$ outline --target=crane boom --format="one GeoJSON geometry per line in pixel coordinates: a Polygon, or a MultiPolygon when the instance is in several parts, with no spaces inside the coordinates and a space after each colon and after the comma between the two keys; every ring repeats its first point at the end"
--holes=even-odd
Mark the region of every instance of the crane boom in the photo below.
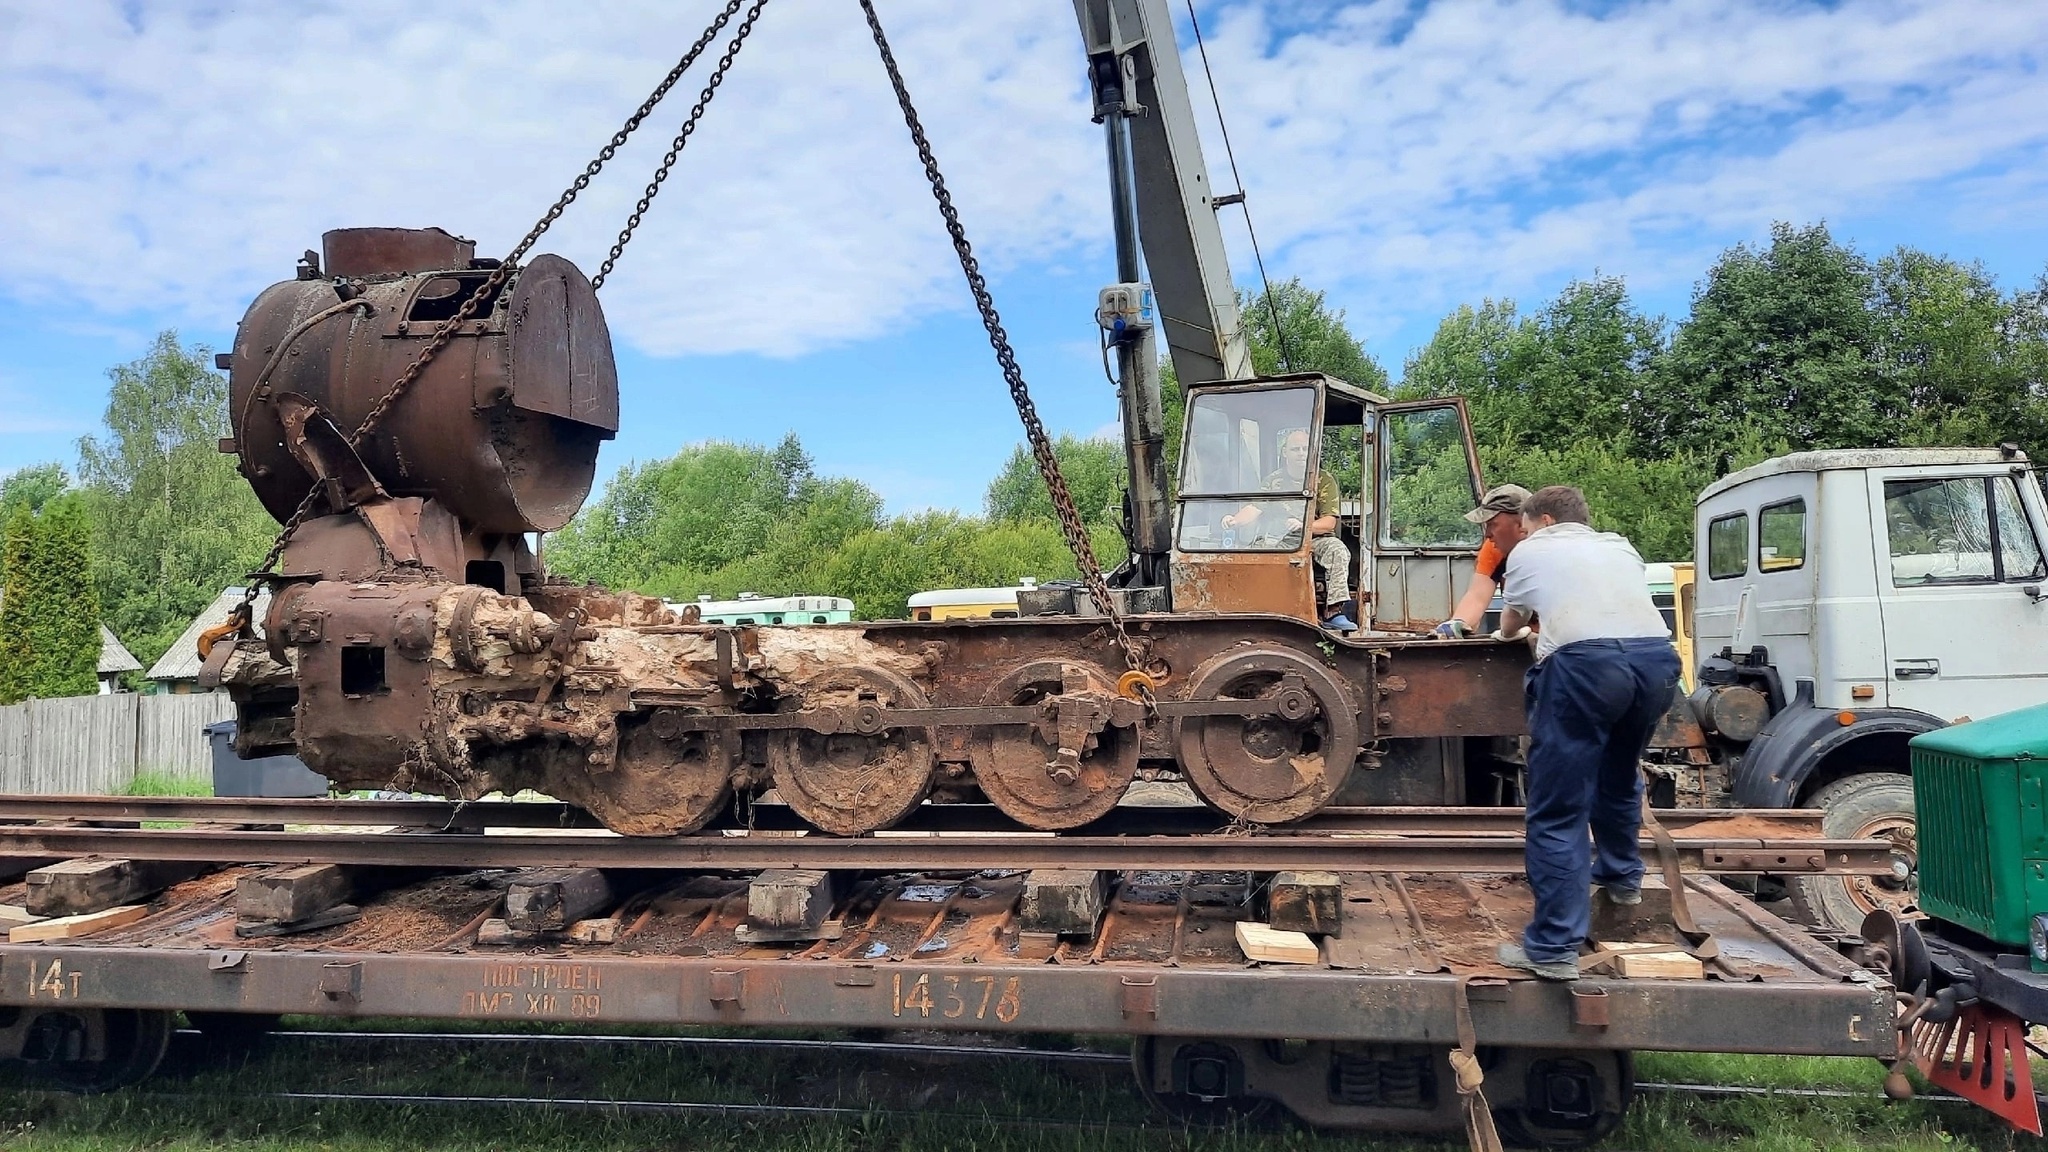
{"type": "MultiPolygon", "coordinates": [[[[1222,234],[1166,0],[1074,0],[1094,84],[1096,120],[1128,129],[1127,173],[1113,160],[1112,183],[1127,183],[1135,206],[1136,228],[1170,356],[1181,384],[1251,377],[1252,371],[1222,234]]],[[[1120,203],[1116,214],[1120,255],[1127,242],[1126,215],[1120,203]]],[[[1136,280],[1135,269],[1119,269],[1120,279],[1136,280]]]]}

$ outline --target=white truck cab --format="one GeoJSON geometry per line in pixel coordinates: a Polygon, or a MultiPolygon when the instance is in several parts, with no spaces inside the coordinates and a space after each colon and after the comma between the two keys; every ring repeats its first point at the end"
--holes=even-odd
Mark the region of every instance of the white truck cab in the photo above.
{"type": "Polygon", "coordinates": [[[1819,806],[1830,836],[1889,836],[1899,847],[1898,874],[1887,882],[1823,877],[1795,880],[1791,892],[1809,918],[1852,932],[1871,908],[1911,905],[1917,844],[1906,741],[1923,731],[2048,701],[2047,508],[2030,463],[2014,446],[1996,449],[1884,449],[1801,452],[1775,458],[1729,475],[1703,491],[1696,504],[1694,617],[1697,688],[1660,731],[1659,746],[1686,749],[1685,763],[1725,771],[1720,788],[1702,788],[1707,798],[1749,807],[1819,806]]]}

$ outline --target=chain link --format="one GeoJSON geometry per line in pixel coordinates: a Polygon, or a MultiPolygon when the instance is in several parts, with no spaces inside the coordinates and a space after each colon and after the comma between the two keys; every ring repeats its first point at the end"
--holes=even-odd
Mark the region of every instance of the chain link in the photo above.
{"type": "MultiPolygon", "coordinates": [[[[351,448],[360,446],[484,302],[493,300],[518,267],[519,262],[585,189],[745,4],[745,0],[730,0],[672,69],[474,293],[466,298],[453,316],[441,322],[426,345],[369,412],[348,439],[351,448]]],[[[691,113],[685,131],[666,156],[661,173],[633,214],[632,223],[613,247],[604,267],[608,273],[650,202],[656,189],[694,128],[767,0],[755,0],[736,38],[718,63],[718,70],[691,113]]],[[[320,487],[316,482],[308,491],[273,541],[265,557],[252,576],[261,577],[275,569],[289,543],[317,505],[320,487]]],[[[239,607],[229,614],[242,636],[247,634],[261,582],[251,579],[239,607]]]]}
{"type": "Polygon", "coordinates": [[[947,229],[1038,466],[1045,481],[1064,536],[1074,556],[1092,600],[1110,622],[1115,641],[1135,677],[1136,691],[1149,706],[1152,701],[1149,678],[1140,652],[1107,585],[1083,523],[1066,484],[980,268],[871,0],[859,0],[947,229]]]}
{"type": "Polygon", "coordinates": [[[767,0],[755,0],[743,21],[721,57],[714,72],[665,155],[662,162],[611,248],[601,268],[591,282],[594,290],[603,286],[691,137],[755,24],[767,0]]]}

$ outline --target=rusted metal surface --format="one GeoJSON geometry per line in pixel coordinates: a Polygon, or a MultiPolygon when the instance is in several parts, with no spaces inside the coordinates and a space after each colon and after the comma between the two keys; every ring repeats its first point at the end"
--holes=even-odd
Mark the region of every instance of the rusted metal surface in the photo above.
{"type": "MultiPolygon", "coordinates": [[[[290,704],[298,754],[343,787],[393,787],[465,798],[528,787],[582,805],[619,832],[663,836],[702,827],[724,807],[731,787],[748,794],[772,785],[816,827],[847,835],[891,826],[911,811],[946,764],[987,768],[986,794],[1015,820],[1042,829],[1077,827],[1114,805],[1144,762],[1182,773],[1220,812],[1270,824],[1303,818],[1331,800],[1371,741],[1435,731],[1463,737],[1518,729],[1520,649],[1482,643],[1396,646],[1327,643],[1312,627],[1278,617],[1134,616],[1131,634],[1158,683],[1155,709],[1111,693],[1113,664],[1075,659],[1075,652],[1105,652],[1104,622],[1086,618],[768,628],[684,625],[657,600],[549,584],[517,598],[468,584],[393,580],[311,583],[280,594],[266,623],[268,643],[248,642],[225,678],[244,693],[244,729],[265,731],[263,713],[290,704]]],[[[1457,799],[1441,774],[1412,800],[1457,799]]]]}
{"type": "Polygon", "coordinates": [[[1309,552],[1182,556],[1207,572],[1170,615],[1034,618],[992,627],[926,622],[761,630],[689,624],[649,597],[548,582],[525,534],[566,524],[589,490],[598,444],[618,428],[616,372],[594,289],[568,261],[542,255],[509,273],[440,230],[360,229],[330,234],[326,263],[265,291],[238,331],[230,399],[241,468],[269,510],[289,523],[272,610],[207,667],[237,698],[242,755],[290,750],[341,787],[388,787],[461,798],[531,787],[588,810],[613,831],[657,837],[693,831],[771,787],[813,828],[850,836],[895,826],[929,795],[984,796],[1016,822],[1045,831],[1082,827],[1113,808],[1140,773],[1177,774],[1223,815],[1266,825],[1300,820],[1333,800],[1359,765],[1383,773],[1371,795],[1430,804],[1462,800],[1463,776],[1440,762],[1393,782],[1430,758],[1400,756],[1398,743],[1520,732],[1519,649],[1473,643],[1407,652],[1398,636],[1335,640],[1315,626],[1309,552]]]}
{"type": "MultiPolygon", "coordinates": [[[[1522,837],[1353,833],[1196,834],[1140,836],[940,833],[849,838],[763,834],[644,838],[581,834],[498,836],[465,833],[428,836],[208,829],[107,829],[49,825],[0,825],[0,857],[83,857],[223,863],[278,862],[452,868],[497,867],[899,869],[909,864],[947,868],[1232,868],[1258,871],[1372,869],[1451,873],[1519,869],[1523,858],[1522,837]]],[[[1678,840],[1678,859],[1688,867],[1718,871],[1870,875],[1890,868],[1889,845],[1882,841],[1699,835],[1678,840]]]]}
{"type": "MultiPolygon", "coordinates": [[[[69,821],[87,825],[105,821],[202,822],[214,824],[305,824],[336,827],[401,827],[448,831],[481,831],[488,828],[594,829],[602,826],[578,807],[550,802],[184,797],[142,797],[0,794],[0,822],[69,821]]],[[[1464,836],[1520,835],[1524,822],[1521,808],[1408,806],[1380,808],[1331,806],[1290,827],[1302,833],[1358,832],[1464,836]]],[[[1660,822],[1676,836],[1771,842],[1820,838],[1823,814],[1819,809],[1685,809],[1658,812],[1660,822]]],[[[1168,835],[1222,831],[1229,821],[1202,807],[1121,806],[1086,827],[1100,835],[1168,835]]],[[[1025,830],[991,805],[925,804],[899,825],[897,831],[998,832],[1025,830]]],[[[783,805],[762,802],[748,809],[743,826],[730,811],[711,830],[746,827],[767,831],[801,831],[805,823],[783,805]]]]}
{"type": "MultiPolygon", "coordinates": [[[[616,375],[608,334],[589,282],[567,261],[544,254],[529,262],[432,363],[362,450],[362,459],[392,496],[439,500],[472,531],[498,535],[559,528],[573,515],[590,489],[598,445],[618,427],[616,375]]],[[[233,428],[241,470],[273,517],[288,519],[314,478],[294,455],[276,398],[291,393],[321,408],[342,429],[355,429],[435,330],[490,274],[468,260],[417,267],[425,259],[469,250],[437,230],[364,229],[341,237],[342,287],[325,278],[276,283],[257,298],[237,331],[230,385],[233,428]],[[348,299],[367,305],[306,329],[285,348],[285,337],[311,316],[348,299]]],[[[287,571],[322,571],[288,564],[287,571]]]]}
{"type": "Polygon", "coordinates": [[[476,925],[503,899],[504,876],[451,876],[366,900],[361,920],[299,936],[247,941],[234,937],[234,869],[174,888],[145,921],[66,945],[0,946],[0,1002],[31,1007],[126,1007],[284,1013],[659,1023],[1097,1032],[1448,1046],[1459,977],[1481,976],[1470,1001],[1481,1044],[1570,1049],[1657,1049],[1890,1056],[1894,1050],[1891,988],[1841,962],[1787,949],[1719,901],[1700,901],[1701,919],[1745,966],[1739,978],[1692,981],[1582,980],[1605,993],[1605,1026],[1577,1024],[1570,990],[1519,977],[1484,958],[1526,918],[1528,892],[1512,879],[1486,878],[1483,906],[1449,879],[1417,897],[1419,930],[1432,948],[1411,971],[1249,966],[1234,944],[1232,923],[1256,914],[1246,876],[1223,873],[1127,873],[1119,883],[1095,942],[1037,955],[1013,925],[1021,884],[1015,874],[879,876],[853,888],[834,911],[847,928],[840,940],[772,946],[742,944],[746,880],[678,876],[629,898],[615,914],[627,926],[613,945],[573,945],[551,936],[491,948],[475,944],[476,925]]]}

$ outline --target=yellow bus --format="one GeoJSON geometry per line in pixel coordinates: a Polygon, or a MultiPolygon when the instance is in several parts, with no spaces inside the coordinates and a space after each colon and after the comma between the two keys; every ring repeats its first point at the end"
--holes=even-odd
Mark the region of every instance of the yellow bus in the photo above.
{"type": "Polygon", "coordinates": [[[912,620],[923,621],[967,619],[1016,618],[1019,613],[1017,596],[1019,592],[1037,587],[1037,580],[1031,577],[1025,577],[1015,586],[932,590],[911,595],[907,602],[912,620]]]}

